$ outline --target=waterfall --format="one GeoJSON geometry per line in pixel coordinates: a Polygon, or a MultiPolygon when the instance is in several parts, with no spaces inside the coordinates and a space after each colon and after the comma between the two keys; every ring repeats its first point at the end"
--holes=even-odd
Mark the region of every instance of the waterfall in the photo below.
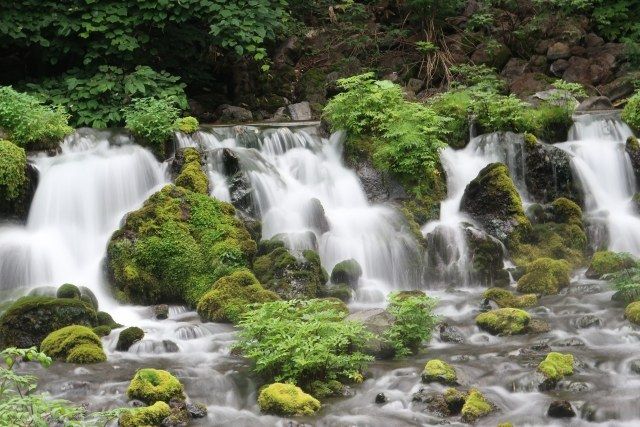
{"type": "Polygon", "coordinates": [[[574,125],[571,130],[569,141],[556,145],[572,154],[572,167],[585,191],[585,209],[587,216],[596,222],[602,222],[606,227],[605,245],[610,249],[640,255],[640,220],[632,207],[631,200],[636,191],[635,177],[630,160],[625,151],[625,140],[633,134],[629,127],[622,122],[616,113],[605,113],[601,114],[588,114],[576,116],[574,125]]]}
{"type": "Polygon", "coordinates": [[[67,282],[90,287],[101,301],[110,299],[102,284],[101,264],[109,237],[125,214],[140,205],[151,192],[166,181],[165,166],[158,162],[150,152],[130,142],[126,136],[113,132],[81,129],[65,139],[61,146],[61,153],[53,157],[40,156],[30,159],[39,171],[40,179],[25,226],[7,225],[0,227],[0,292],[23,291],[36,286],[57,286],[67,282]]]}
{"type": "Polygon", "coordinates": [[[236,201],[238,192],[251,195],[247,209],[262,221],[262,239],[278,237],[295,253],[309,248],[318,251],[323,265],[329,272],[338,262],[352,258],[359,262],[363,270],[356,299],[362,302],[382,301],[386,292],[395,289],[416,288],[420,286],[420,247],[400,214],[390,207],[370,204],[355,173],[344,166],[341,157],[344,134],[338,133],[325,140],[318,135],[316,126],[274,127],[237,126],[233,127],[217,127],[198,132],[191,138],[182,137],[178,142],[180,147],[199,146],[206,152],[207,168],[212,185],[212,196],[228,201],[236,201]],[[238,176],[230,176],[225,172],[224,149],[230,150],[237,159],[247,188],[243,188],[238,176]]]}

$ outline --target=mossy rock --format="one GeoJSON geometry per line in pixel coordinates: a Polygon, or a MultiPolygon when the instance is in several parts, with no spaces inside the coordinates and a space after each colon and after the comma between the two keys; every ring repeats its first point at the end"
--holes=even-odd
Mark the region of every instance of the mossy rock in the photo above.
{"type": "Polygon", "coordinates": [[[91,344],[80,344],[72,349],[69,353],[66,359],[66,363],[85,364],[89,364],[96,363],[105,362],[107,359],[106,355],[101,347],[91,344]]]}
{"type": "Polygon", "coordinates": [[[198,313],[203,321],[226,322],[236,323],[240,320],[242,315],[249,309],[251,304],[261,303],[278,300],[278,295],[271,291],[264,289],[252,273],[247,270],[238,270],[230,275],[218,279],[213,286],[211,291],[207,292],[199,301],[197,307],[198,313]]]}
{"type": "Polygon", "coordinates": [[[524,212],[521,199],[511,178],[507,166],[501,163],[493,163],[481,170],[477,177],[468,184],[461,200],[460,209],[480,223],[487,232],[501,241],[510,248],[525,240],[531,231],[531,224],[524,212]]]}
{"type": "Polygon", "coordinates": [[[326,296],[327,292],[327,275],[320,262],[319,257],[316,252],[308,250],[303,252],[303,256],[301,260],[294,256],[282,245],[270,243],[264,247],[274,249],[256,258],[253,264],[253,270],[257,279],[265,288],[274,292],[284,299],[308,299],[326,296]]]}
{"type": "Polygon", "coordinates": [[[248,266],[256,251],[256,245],[240,220],[234,216],[235,210],[231,205],[183,188],[169,185],[150,197],[139,210],[129,213],[122,228],[114,233],[109,242],[107,252],[107,267],[112,284],[129,302],[151,305],[163,303],[185,303],[194,306],[219,278],[228,275],[234,271],[248,266]]]}
{"type": "Polygon", "coordinates": [[[455,415],[460,413],[467,397],[466,394],[454,388],[447,388],[443,394],[444,399],[451,414],[455,415]]]}
{"type": "Polygon", "coordinates": [[[338,263],[334,267],[331,273],[331,282],[334,284],[346,284],[353,288],[357,287],[358,282],[363,273],[360,264],[354,259],[349,259],[338,263]]]}
{"type": "Polygon", "coordinates": [[[475,320],[477,325],[482,329],[494,335],[513,335],[525,333],[528,325],[531,319],[530,315],[526,312],[522,310],[514,308],[501,308],[479,314],[475,320]]]}
{"type": "Polygon", "coordinates": [[[636,267],[638,264],[635,258],[631,254],[625,253],[618,253],[610,251],[599,251],[594,254],[586,274],[587,278],[599,279],[608,274],[616,273],[628,269],[636,267]]]}
{"type": "Polygon", "coordinates": [[[100,337],[108,336],[111,332],[112,328],[106,325],[102,325],[95,327],[91,330],[100,337]]]}
{"type": "Polygon", "coordinates": [[[262,412],[272,414],[284,416],[291,416],[312,415],[320,409],[321,405],[319,401],[312,396],[304,392],[298,387],[292,384],[278,383],[273,383],[263,388],[260,392],[258,399],[258,404],[262,412]]]}
{"type": "Polygon", "coordinates": [[[34,346],[38,347],[43,339],[52,332],[69,325],[80,325],[90,327],[97,326],[97,316],[95,310],[83,301],[78,299],[56,298],[40,296],[27,296],[19,299],[10,306],[0,317],[0,348],[10,347],[27,348],[34,346]]]}
{"type": "Polygon", "coordinates": [[[181,132],[187,134],[191,134],[197,131],[199,127],[199,122],[195,117],[189,116],[185,116],[187,117],[178,118],[175,123],[176,128],[181,132]]]}
{"type": "Polygon", "coordinates": [[[572,354],[565,354],[554,352],[550,352],[546,357],[538,366],[537,370],[544,375],[545,379],[555,384],[564,377],[573,374],[574,358],[572,354]]]}
{"type": "Polygon", "coordinates": [[[122,414],[119,419],[118,422],[119,427],[139,427],[160,426],[163,420],[171,415],[171,409],[168,404],[162,401],[159,401],[150,406],[133,409],[122,414]]]}
{"type": "Polygon", "coordinates": [[[469,392],[461,411],[462,417],[462,421],[469,423],[475,423],[478,419],[488,415],[496,409],[493,404],[485,398],[481,392],[475,389],[471,389],[469,392]]]}
{"type": "Polygon", "coordinates": [[[557,294],[561,288],[568,286],[570,282],[570,267],[567,261],[547,258],[541,258],[527,265],[526,274],[521,277],[518,281],[517,290],[522,293],[544,295],[550,295],[557,294]]]}
{"type": "Polygon", "coordinates": [[[98,326],[107,326],[113,329],[123,326],[114,321],[114,320],[110,314],[106,312],[101,311],[97,311],[97,322],[98,326]]]}
{"type": "Polygon", "coordinates": [[[501,288],[491,288],[483,293],[483,298],[493,301],[501,308],[525,308],[535,306],[538,301],[536,294],[528,294],[520,296],[516,296],[508,290],[501,288]]]}
{"type": "Polygon", "coordinates": [[[145,334],[141,328],[137,327],[128,327],[120,332],[116,346],[116,351],[128,351],[131,346],[135,343],[143,339],[145,334]]]}
{"type": "Polygon", "coordinates": [[[334,380],[327,381],[323,381],[315,380],[308,386],[308,390],[311,395],[321,399],[329,397],[339,397],[343,396],[344,391],[345,387],[340,381],[334,380]]]}
{"type": "Polygon", "coordinates": [[[209,181],[207,175],[202,168],[202,162],[200,153],[194,148],[186,148],[182,151],[183,161],[181,169],[175,180],[176,186],[202,194],[209,195],[209,181]]]}
{"type": "Polygon", "coordinates": [[[624,312],[625,318],[636,325],[640,325],[640,301],[636,301],[631,303],[626,307],[624,312]]]}
{"type": "Polygon", "coordinates": [[[560,224],[552,222],[534,225],[528,239],[527,243],[521,243],[514,247],[511,252],[514,263],[518,266],[524,267],[537,259],[542,258],[562,259],[568,262],[571,266],[576,267],[583,265],[584,261],[585,251],[587,247],[587,236],[582,226],[576,223],[568,224],[560,224]]]}
{"type": "Polygon", "coordinates": [[[467,241],[470,259],[472,260],[473,274],[483,285],[505,286],[509,284],[509,274],[504,268],[504,262],[505,254],[504,245],[496,238],[474,227],[469,226],[465,228],[466,241],[467,241]]]}
{"type": "Polygon", "coordinates": [[[159,401],[168,402],[173,398],[184,399],[184,390],[182,385],[179,380],[168,371],[148,368],[144,368],[137,371],[127,390],[127,396],[131,399],[138,399],[148,404],[159,401]]]}
{"type": "Polygon", "coordinates": [[[432,359],[427,362],[421,376],[423,382],[427,383],[436,382],[447,385],[457,385],[457,375],[455,369],[450,365],[438,359],[432,359]]]}
{"type": "Polygon", "coordinates": [[[69,363],[76,363],[81,364],[102,362],[106,361],[106,356],[102,348],[102,343],[99,337],[88,327],[76,325],[71,325],[52,332],[43,340],[40,346],[40,350],[49,356],[55,359],[65,360],[69,363]]]}
{"type": "Polygon", "coordinates": [[[72,299],[75,298],[80,299],[81,294],[80,289],[76,286],[72,284],[67,283],[62,285],[58,288],[56,294],[56,298],[68,298],[72,299]]]}
{"type": "Polygon", "coordinates": [[[582,210],[578,204],[569,199],[563,197],[555,200],[551,203],[553,222],[568,224],[577,224],[582,228],[584,227],[582,217],[582,210]]]}
{"type": "Polygon", "coordinates": [[[78,288],[80,292],[80,299],[90,305],[97,311],[99,308],[99,303],[96,296],[95,295],[92,290],[87,287],[83,286],[79,286],[78,288]]]}

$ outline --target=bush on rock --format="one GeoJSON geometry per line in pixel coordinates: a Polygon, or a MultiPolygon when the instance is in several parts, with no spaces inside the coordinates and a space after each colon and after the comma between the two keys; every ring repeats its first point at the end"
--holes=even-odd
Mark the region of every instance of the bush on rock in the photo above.
{"type": "Polygon", "coordinates": [[[438,320],[437,316],[432,313],[438,302],[421,291],[399,291],[389,295],[389,303],[387,310],[394,320],[390,328],[383,333],[383,338],[393,347],[395,358],[404,357],[416,353],[423,342],[430,340],[432,332],[438,320]]]}
{"type": "Polygon", "coordinates": [[[292,384],[280,383],[273,383],[263,388],[260,392],[258,399],[258,403],[262,412],[267,413],[284,416],[291,416],[312,415],[320,409],[321,405],[319,401],[312,396],[304,392],[298,387],[292,384]]]}
{"type": "Polygon", "coordinates": [[[148,368],[144,368],[137,371],[130,383],[126,393],[130,399],[138,399],[148,404],[159,401],[168,402],[173,398],[184,399],[184,392],[183,387],[179,380],[168,371],[148,368]]]}

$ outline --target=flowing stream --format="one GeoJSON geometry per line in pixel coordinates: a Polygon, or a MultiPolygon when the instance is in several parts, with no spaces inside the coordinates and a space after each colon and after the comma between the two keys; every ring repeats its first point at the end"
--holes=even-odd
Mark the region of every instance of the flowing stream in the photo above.
{"type": "MultiPolygon", "coordinates": [[[[469,274],[462,223],[470,221],[458,211],[464,188],[488,162],[507,162],[524,199],[528,198],[520,181],[524,172],[516,144],[507,149],[497,136],[476,137],[463,151],[445,150],[441,156],[448,179],[449,197],[442,204],[441,219],[422,228],[426,236],[445,235],[444,244],[426,263],[446,273],[424,280],[421,250],[401,218],[392,207],[369,204],[356,175],[341,163],[341,134],[322,140],[313,124],[293,126],[253,126],[213,128],[179,140],[179,146],[197,146],[205,150],[213,197],[234,201],[242,189],[224,170],[225,147],[237,157],[249,187],[247,210],[262,221],[264,238],[279,236],[292,250],[317,249],[327,270],[345,258],[357,258],[365,273],[355,304],[382,304],[384,295],[394,289],[420,288],[441,299],[437,312],[460,336],[461,343],[446,342],[437,331],[429,346],[416,356],[400,361],[375,362],[368,371],[367,380],[353,388],[351,396],[326,401],[318,416],[298,421],[318,426],[416,426],[443,423],[441,419],[411,399],[415,392],[443,391],[441,385],[420,383],[420,373],[427,359],[440,358],[454,365],[462,385],[478,387],[500,409],[477,425],[494,425],[507,420],[517,426],[584,425],[636,426],[640,421],[640,376],[631,370],[640,344],[640,332],[633,328],[610,299],[612,292],[606,283],[586,280],[580,274],[562,294],[544,298],[531,314],[550,323],[550,333],[499,338],[480,331],[474,324],[483,290],[469,274]],[[558,391],[539,393],[531,375],[540,359],[550,350],[574,353],[577,361],[576,373],[561,383],[558,391]],[[571,400],[579,417],[561,422],[545,416],[550,401],[560,398],[571,400]],[[388,403],[374,404],[376,394],[385,393],[388,403]],[[456,285],[453,289],[438,286],[443,280],[456,285]]],[[[256,402],[257,386],[252,379],[247,362],[229,353],[236,332],[228,324],[202,323],[194,312],[178,306],[170,308],[169,320],[155,320],[150,307],[118,306],[110,297],[100,269],[107,241],[125,213],[137,208],[150,194],[169,181],[165,165],[118,133],[84,130],[65,141],[61,155],[31,158],[40,173],[40,181],[26,226],[4,225],[0,230],[0,296],[3,300],[39,286],[56,286],[67,281],[92,288],[102,305],[119,323],[144,328],[146,336],[127,352],[115,352],[118,329],[103,339],[109,362],[95,365],[75,366],[58,362],[47,370],[31,367],[40,378],[40,389],[98,410],[127,404],[125,390],[136,369],[143,367],[169,368],[183,383],[190,399],[207,404],[209,416],[193,424],[205,426],[256,426],[293,425],[283,418],[260,415],[256,402]]],[[[606,216],[612,246],[639,254],[636,219],[630,210],[621,210],[635,190],[622,142],[629,131],[618,123],[591,117],[577,122],[572,141],[560,145],[574,155],[574,167],[587,192],[588,214],[606,216]],[[618,133],[600,134],[605,127],[618,133]]],[[[463,425],[452,417],[451,425],[463,425]]]]}

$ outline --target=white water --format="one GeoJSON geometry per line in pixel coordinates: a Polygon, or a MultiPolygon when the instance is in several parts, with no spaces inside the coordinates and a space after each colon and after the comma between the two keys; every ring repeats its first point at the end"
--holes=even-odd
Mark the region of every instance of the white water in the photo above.
{"type": "Polygon", "coordinates": [[[221,155],[222,148],[231,149],[238,158],[241,168],[251,185],[253,209],[262,222],[262,239],[268,239],[278,235],[289,248],[297,252],[307,249],[318,250],[323,266],[330,272],[337,262],[352,258],[359,262],[363,270],[356,298],[362,302],[381,302],[389,290],[419,287],[420,265],[420,249],[401,216],[394,210],[386,206],[369,204],[357,176],[343,165],[341,158],[343,134],[334,134],[328,141],[315,135],[315,128],[283,128],[231,127],[215,128],[208,132],[198,132],[193,139],[182,138],[179,142],[183,146],[199,146],[207,151],[209,177],[212,183],[212,196],[229,201],[231,197],[228,179],[225,175],[221,155]],[[318,225],[328,223],[328,230],[318,225]]]}
{"type": "Polygon", "coordinates": [[[590,217],[603,220],[606,225],[608,237],[608,249],[616,251],[628,252],[640,256],[640,219],[634,211],[630,200],[636,191],[635,177],[630,160],[624,149],[626,140],[633,132],[614,114],[577,116],[570,134],[569,142],[556,145],[572,154],[572,166],[585,191],[586,214],[590,217]]]}

